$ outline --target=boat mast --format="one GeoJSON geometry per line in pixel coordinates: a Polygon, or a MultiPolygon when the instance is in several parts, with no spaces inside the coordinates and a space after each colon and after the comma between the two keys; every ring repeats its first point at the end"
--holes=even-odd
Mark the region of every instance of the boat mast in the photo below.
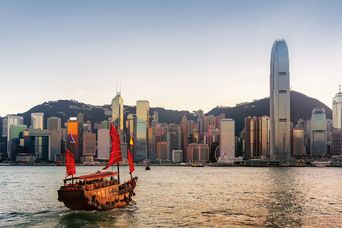
{"type": "Polygon", "coordinates": [[[119,184],[120,182],[120,174],[119,163],[118,161],[117,166],[118,180],[119,184]]]}

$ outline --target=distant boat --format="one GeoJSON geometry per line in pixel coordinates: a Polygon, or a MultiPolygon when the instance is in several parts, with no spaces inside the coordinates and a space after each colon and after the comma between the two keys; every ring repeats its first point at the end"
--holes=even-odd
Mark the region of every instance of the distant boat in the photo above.
{"type": "Polygon", "coordinates": [[[331,167],[342,167],[342,161],[332,161],[330,164],[331,167]]]}
{"type": "Polygon", "coordinates": [[[149,163],[150,163],[148,159],[146,162],[146,165],[145,170],[151,170],[149,163]]]}
{"type": "MultiPolygon", "coordinates": [[[[74,177],[76,173],[74,155],[70,150],[66,149],[66,165],[67,175],[72,177],[64,179],[64,184],[58,191],[58,200],[64,203],[65,206],[73,210],[106,210],[123,207],[129,204],[135,194],[134,191],[136,184],[138,178],[131,175],[135,171],[133,157],[129,149],[127,155],[129,166],[130,180],[120,184],[119,162],[122,161],[120,146],[120,138],[113,124],[111,124],[110,134],[112,141],[112,147],[109,162],[103,170],[96,173],[74,177]],[[117,164],[118,171],[116,172],[103,171],[114,164],[117,164]]],[[[71,135],[70,143],[74,143],[71,135]]]]}
{"type": "Polygon", "coordinates": [[[331,162],[332,161],[314,161],[313,163],[312,161],[312,166],[317,167],[326,167],[330,166],[331,162]]]}
{"type": "Polygon", "coordinates": [[[279,167],[289,167],[290,165],[290,163],[288,162],[281,162],[279,165],[279,167]]]}
{"type": "Polygon", "coordinates": [[[192,165],[192,167],[204,167],[204,165],[202,163],[198,162],[193,162],[192,165]]]}

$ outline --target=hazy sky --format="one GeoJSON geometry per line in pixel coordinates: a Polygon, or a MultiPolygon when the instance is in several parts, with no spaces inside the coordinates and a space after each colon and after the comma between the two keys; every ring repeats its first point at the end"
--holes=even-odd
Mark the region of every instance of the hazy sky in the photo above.
{"type": "Polygon", "coordinates": [[[342,1],[316,1],[312,0],[278,1],[237,0],[233,1],[190,1],[186,0],[154,1],[62,1],[0,0],[0,114],[23,112],[35,105],[51,100],[72,99],[91,104],[109,104],[115,93],[116,82],[121,82],[124,104],[134,105],[137,99],[148,99],[152,107],[159,106],[173,109],[200,110],[208,111],[217,105],[232,106],[237,103],[265,97],[269,95],[269,65],[271,48],[275,39],[284,38],[288,43],[290,58],[290,80],[292,89],[316,98],[331,106],[331,100],[338,90],[338,85],[342,80],[342,1]]]}

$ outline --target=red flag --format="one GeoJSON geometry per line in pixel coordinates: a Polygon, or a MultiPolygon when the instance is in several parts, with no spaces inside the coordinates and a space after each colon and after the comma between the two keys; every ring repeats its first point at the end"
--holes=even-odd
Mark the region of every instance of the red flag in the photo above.
{"type": "Polygon", "coordinates": [[[71,175],[72,175],[76,174],[75,163],[74,155],[70,150],[66,149],[66,171],[68,176],[71,175]]]}
{"type": "Polygon", "coordinates": [[[109,167],[114,164],[119,162],[122,161],[121,149],[120,146],[120,138],[112,122],[110,130],[110,135],[112,143],[112,147],[109,161],[105,168],[103,168],[103,170],[107,169],[109,167]]]}
{"type": "Polygon", "coordinates": [[[128,157],[129,169],[129,173],[132,174],[135,170],[133,157],[130,151],[131,150],[128,150],[127,159],[128,157]]]}

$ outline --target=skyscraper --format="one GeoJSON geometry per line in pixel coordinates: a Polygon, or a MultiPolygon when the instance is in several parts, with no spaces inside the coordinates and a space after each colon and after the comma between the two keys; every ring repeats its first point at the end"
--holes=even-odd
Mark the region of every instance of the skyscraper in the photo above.
{"type": "Polygon", "coordinates": [[[146,159],[148,159],[148,155],[147,134],[147,129],[149,126],[149,102],[145,100],[138,100],[136,106],[136,125],[135,144],[134,159],[136,162],[140,162],[146,159]]]}
{"type": "Polygon", "coordinates": [[[7,153],[8,159],[11,159],[11,149],[10,132],[10,127],[13,125],[23,125],[23,118],[22,116],[8,115],[3,119],[3,137],[7,137],[7,153]]]}
{"type": "Polygon", "coordinates": [[[311,121],[311,141],[310,139],[311,145],[311,157],[322,157],[327,155],[327,123],[325,111],[323,107],[319,107],[321,108],[314,108],[312,112],[311,121]]]}
{"type": "Polygon", "coordinates": [[[148,134],[147,133],[148,143],[148,149],[149,159],[153,161],[156,160],[156,152],[155,135],[155,128],[151,127],[150,126],[147,130],[148,134]]]}
{"type": "Polygon", "coordinates": [[[341,129],[342,127],[342,97],[341,86],[339,86],[339,91],[335,96],[333,99],[332,103],[333,109],[333,127],[339,129],[341,129]]]}
{"type": "MultiPolygon", "coordinates": [[[[134,114],[129,113],[127,116],[126,121],[126,141],[129,147],[131,147],[130,145],[131,141],[134,141],[135,131],[135,119],[133,115],[134,114]]],[[[134,148],[130,148],[132,153],[134,153],[134,148]]]]}
{"type": "Polygon", "coordinates": [[[97,159],[102,160],[108,160],[110,155],[111,146],[111,142],[109,129],[98,129],[97,136],[97,159]]]}
{"type": "Polygon", "coordinates": [[[50,130],[60,130],[61,128],[61,119],[57,117],[49,117],[47,120],[47,129],[50,130]]]}
{"type": "Polygon", "coordinates": [[[149,126],[149,101],[145,100],[138,100],[136,104],[136,115],[137,121],[142,121],[146,122],[148,128],[149,126]]]}
{"type": "Polygon", "coordinates": [[[270,160],[289,160],[290,158],[290,110],[290,86],[289,63],[288,48],[285,40],[276,40],[273,45],[271,54],[270,71],[270,160]]]}
{"type": "Polygon", "coordinates": [[[335,96],[333,99],[332,103],[333,107],[332,113],[333,117],[332,122],[333,120],[332,139],[332,151],[331,151],[333,155],[341,155],[342,153],[342,97],[341,86],[339,86],[339,91],[335,96]]]}
{"type": "Polygon", "coordinates": [[[259,121],[258,126],[258,132],[259,150],[259,155],[263,157],[261,158],[265,158],[269,157],[270,146],[269,139],[270,132],[269,134],[269,117],[267,116],[263,116],[258,118],[259,121]]]}
{"type": "Polygon", "coordinates": [[[157,142],[157,160],[159,160],[164,161],[169,160],[168,155],[168,143],[166,142],[157,142]]]}
{"type": "Polygon", "coordinates": [[[38,113],[31,113],[31,128],[34,129],[44,129],[44,113],[40,112],[38,113]]]}
{"type": "Polygon", "coordinates": [[[78,162],[79,162],[80,158],[80,143],[79,136],[80,138],[79,129],[79,122],[76,120],[78,119],[70,118],[71,119],[67,121],[67,126],[68,142],[68,146],[70,150],[74,153],[75,161],[78,162]],[[73,139],[73,143],[72,141],[73,139]]]}
{"type": "Polygon", "coordinates": [[[120,92],[117,92],[116,96],[112,99],[112,120],[118,128],[119,132],[122,133],[124,126],[124,121],[123,123],[124,116],[123,118],[124,107],[123,102],[124,102],[120,92]]]}
{"type": "Polygon", "coordinates": [[[175,150],[181,150],[182,146],[182,137],[181,128],[179,124],[171,124],[167,127],[169,127],[168,134],[169,152],[169,160],[172,160],[172,151],[175,150]]]}
{"type": "Polygon", "coordinates": [[[296,127],[293,128],[292,138],[293,144],[292,155],[296,158],[301,158],[305,155],[304,138],[304,129],[296,127]]]}
{"type": "Polygon", "coordinates": [[[60,156],[61,152],[61,144],[62,136],[61,131],[62,133],[61,126],[61,119],[57,117],[49,117],[47,120],[47,128],[51,136],[51,138],[50,142],[51,148],[49,156],[49,160],[57,160],[58,156],[60,156]]]}
{"type": "Polygon", "coordinates": [[[245,127],[244,131],[245,135],[245,148],[244,159],[246,160],[254,158],[257,158],[259,154],[258,151],[258,118],[256,117],[251,117],[249,116],[245,118],[245,127]]]}
{"type": "Polygon", "coordinates": [[[231,162],[235,157],[235,121],[231,119],[223,119],[221,120],[220,139],[221,153],[218,162],[231,162]]]}
{"type": "Polygon", "coordinates": [[[185,114],[182,118],[180,123],[182,135],[182,142],[183,158],[185,162],[187,160],[186,155],[187,157],[187,153],[186,151],[189,140],[189,123],[187,118],[185,114]]]}
{"type": "Polygon", "coordinates": [[[92,162],[93,160],[93,158],[96,154],[96,135],[95,133],[85,132],[82,137],[82,157],[81,155],[82,162],[92,162]]]}

